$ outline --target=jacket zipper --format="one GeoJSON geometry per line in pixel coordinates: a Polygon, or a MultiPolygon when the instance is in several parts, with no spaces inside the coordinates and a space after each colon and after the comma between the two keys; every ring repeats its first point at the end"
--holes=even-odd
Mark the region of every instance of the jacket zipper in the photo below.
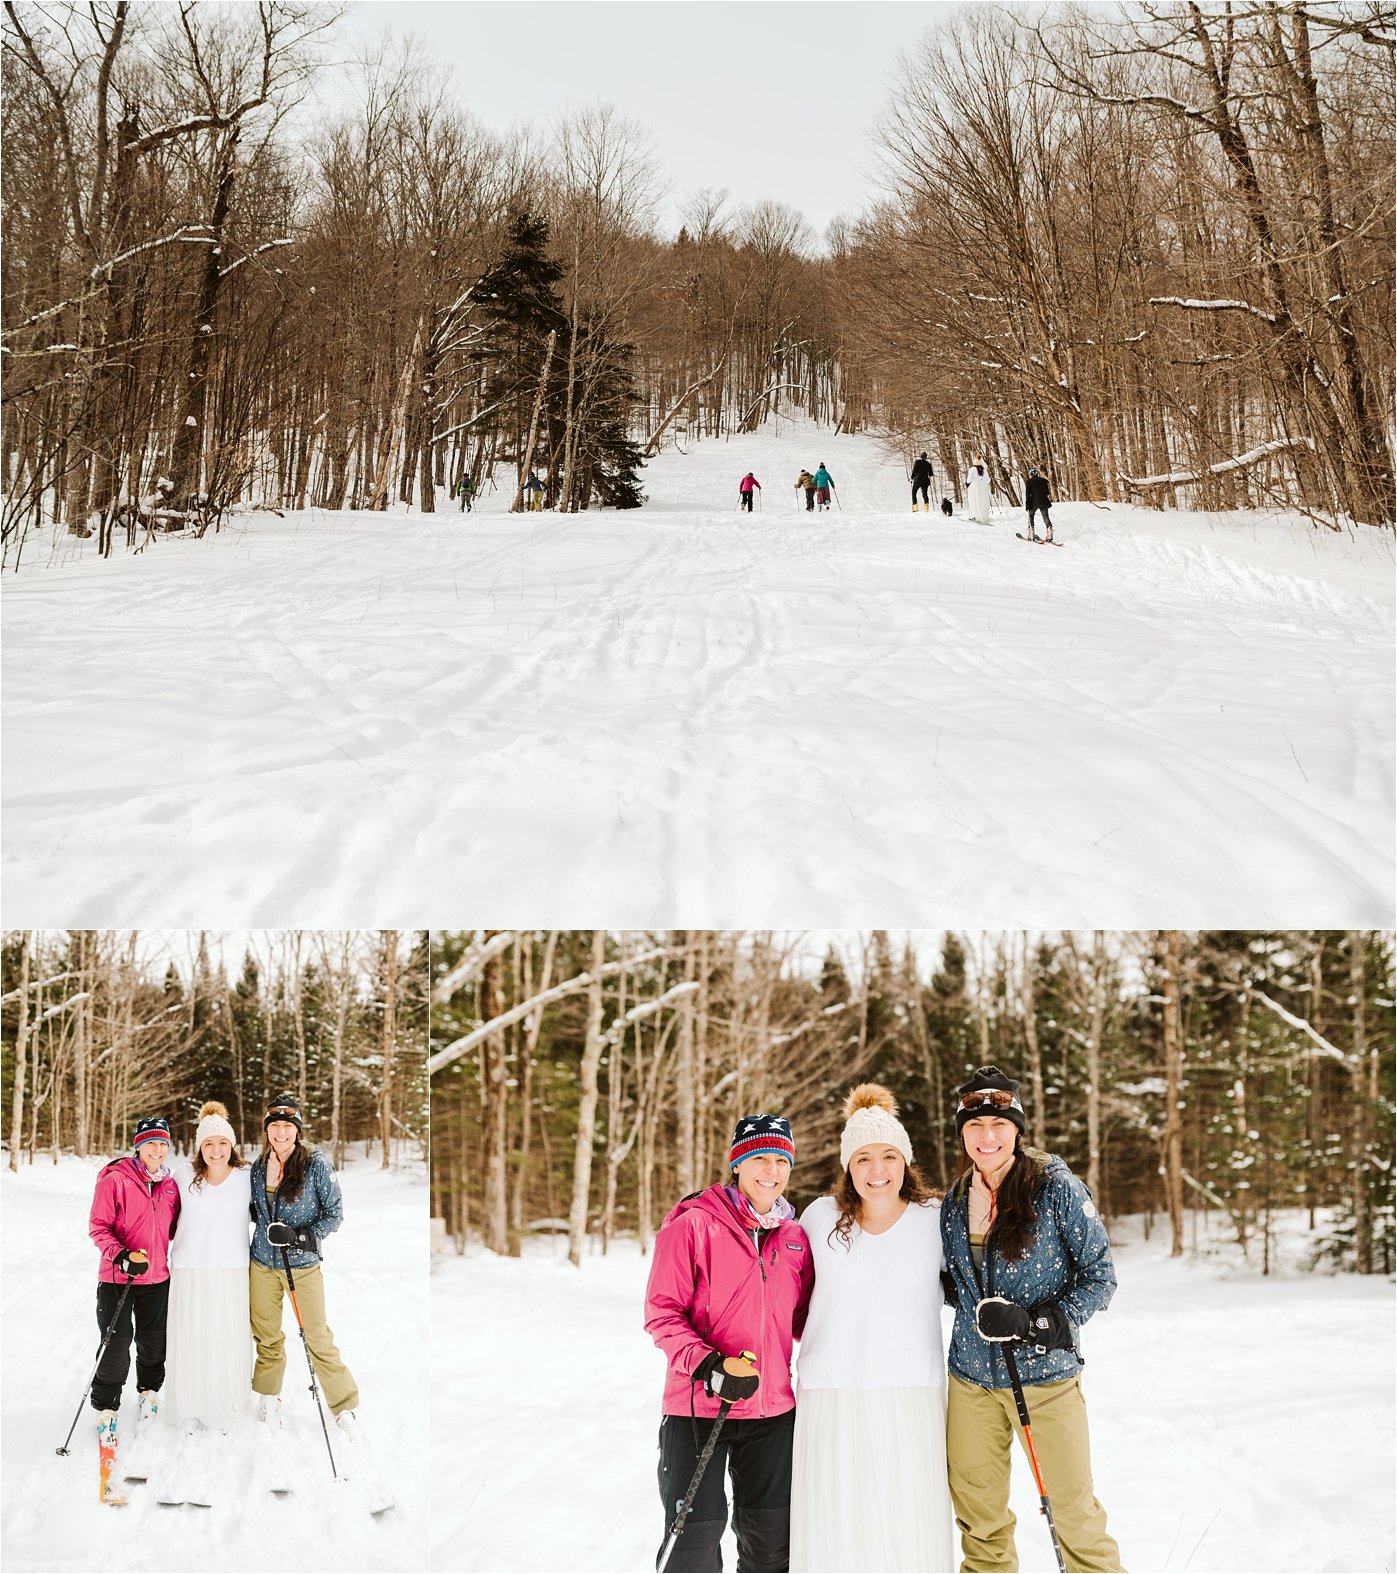
{"type": "MultiPolygon", "coordinates": [[[[767,1335],[767,1276],[762,1257],[760,1237],[761,1233],[759,1229],[752,1232],[753,1243],[761,1278],[761,1312],[758,1360],[759,1373],[765,1370],[765,1346],[767,1335]]],[[[764,1418],[767,1413],[764,1386],[759,1383],[759,1414],[764,1418]]]]}

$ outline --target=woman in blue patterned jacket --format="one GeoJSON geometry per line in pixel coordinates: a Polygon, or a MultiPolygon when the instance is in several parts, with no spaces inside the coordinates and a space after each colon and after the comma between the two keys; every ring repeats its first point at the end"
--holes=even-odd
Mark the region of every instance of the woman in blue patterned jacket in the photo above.
{"type": "Polygon", "coordinates": [[[325,1152],[302,1141],[302,1119],[295,1095],[285,1094],[270,1102],[264,1120],[265,1144],[251,1171],[252,1216],[256,1226],[250,1253],[250,1313],[256,1349],[253,1388],[261,1397],[261,1417],[274,1427],[281,1427],[280,1392],[286,1366],[282,1299],[288,1288],[287,1268],[294,1278],[296,1298],[308,1348],[320,1387],[341,1431],[348,1439],[357,1440],[357,1387],[336,1346],[326,1318],[321,1262],[322,1243],[344,1220],[340,1185],[325,1152]]]}
{"type": "Polygon", "coordinates": [[[1024,1145],[1025,1120],[1018,1084],[992,1066],[980,1068],[957,1093],[956,1129],[961,1149],[958,1176],[941,1209],[944,1260],[954,1286],[956,1311],[949,1357],[947,1440],[949,1483],[964,1552],[963,1571],[1017,1568],[1009,1490],[1013,1437],[1020,1426],[1004,1348],[1012,1348],[1030,1415],[1037,1454],[1068,1570],[1120,1571],[1123,1564],[1092,1485],[1086,1410],[1081,1392],[1078,1329],[1094,1313],[1105,1309],[1117,1288],[1108,1237],[1087,1190],[1061,1159],[1024,1145]]]}

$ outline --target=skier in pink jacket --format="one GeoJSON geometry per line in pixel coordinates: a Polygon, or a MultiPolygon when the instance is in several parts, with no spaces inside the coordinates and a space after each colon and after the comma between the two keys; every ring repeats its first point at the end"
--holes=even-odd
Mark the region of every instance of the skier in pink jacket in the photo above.
{"type": "Polygon", "coordinates": [[[790,1492],[795,1399],[791,1376],[792,1346],[803,1330],[814,1277],[808,1245],[784,1194],[795,1152],[788,1120],[765,1112],[738,1121],[728,1160],[732,1179],[685,1198],[670,1211],[656,1237],[646,1299],[646,1328],[668,1359],[659,1443],[659,1482],[667,1532],[689,1485],[700,1454],[723,1401],[734,1401],[687,1520],[666,1566],[671,1571],[721,1570],[720,1541],[729,1514],[723,1479],[726,1467],[733,1477],[739,1569],[780,1571],[788,1568],[790,1492]]]}
{"type": "Polygon", "coordinates": [[[121,1318],[101,1358],[90,1389],[90,1403],[98,1413],[98,1433],[103,1465],[103,1498],[107,1500],[107,1479],[116,1446],[117,1415],[135,1341],[139,1414],[143,1421],[157,1413],[165,1372],[166,1332],[169,1286],[168,1250],[181,1207],[179,1188],[165,1162],[170,1148],[170,1130],[164,1118],[154,1117],[137,1122],[132,1153],[104,1166],[98,1176],[89,1218],[89,1233],[100,1254],[96,1312],[99,1331],[104,1334],[120,1307],[121,1318]]]}

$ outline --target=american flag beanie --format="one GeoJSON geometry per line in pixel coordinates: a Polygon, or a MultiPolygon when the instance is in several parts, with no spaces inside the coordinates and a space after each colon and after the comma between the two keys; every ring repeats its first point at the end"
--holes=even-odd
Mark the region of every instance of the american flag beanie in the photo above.
{"type": "Polygon", "coordinates": [[[153,1117],[140,1120],[136,1124],[133,1141],[133,1152],[137,1151],[145,1142],[155,1140],[170,1144],[171,1134],[167,1120],[161,1117],[153,1117]]]}
{"type": "Polygon", "coordinates": [[[744,1160],[758,1155],[769,1154],[784,1157],[793,1165],[795,1152],[790,1123],[785,1117],[768,1113],[763,1113],[740,1118],[736,1125],[728,1160],[728,1168],[734,1168],[744,1160]]]}

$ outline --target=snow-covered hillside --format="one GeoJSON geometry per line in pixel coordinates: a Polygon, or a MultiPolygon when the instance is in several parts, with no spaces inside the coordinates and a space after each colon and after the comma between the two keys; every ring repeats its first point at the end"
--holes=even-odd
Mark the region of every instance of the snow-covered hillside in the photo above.
{"type": "Polygon", "coordinates": [[[290,1566],[352,1574],[426,1567],[428,1358],[427,1193],[425,1169],[380,1171],[376,1159],[351,1161],[342,1173],[346,1220],[326,1248],[327,1316],[338,1346],[360,1387],[363,1445],[356,1459],[339,1443],[339,1465],[354,1477],[335,1484],[308,1384],[304,1355],[287,1307],[286,1427],[273,1482],[266,1430],[251,1418],[235,1433],[187,1439],[157,1421],[136,1441],[134,1375],[128,1379],[120,1419],[118,1477],[140,1452],[151,1473],[147,1484],[121,1485],[129,1500],[123,1509],[99,1504],[97,1440],[90,1406],[80,1416],[68,1458],[57,1456],[92,1369],[99,1336],[93,1313],[98,1257],[86,1231],[98,1161],[40,1159],[32,1168],[0,1172],[3,1201],[3,1407],[0,1411],[0,1457],[3,1461],[3,1565],[9,1571],[240,1570],[290,1566]],[[156,1496],[186,1482],[192,1471],[212,1506],[160,1506],[156,1496]],[[386,1491],[398,1506],[373,1518],[386,1491]],[[292,1488],[288,1497],[273,1496],[271,1485],[292,1488]]]}
{"type": "Polygon", "coordinates": [[[30,542],[23,571],[4,583],[6,912],[31,924],[451,925],[467,910],[496,924],[767,926],[1359,926],[1390,921],[1393,908],[1393,538],[1317,532],[1296,517],[1176,514],[1066,502],[1055,511],[1061,550],[1015,540],[1023,516],[998,512],[992,527],[911,512],[902,468],[871,440],[782,425],[781,429],[666,453],[646,471],[652,503],[641,512],[509,517],[503,492],[487,492],[478,513],[245,516],[218,543],[162,539],[140,555],[99,563],[88,548],[30,542]],[[792,484],[799,468],[825,460],[835,475],[841,510],[807,515],[792,484]],[[737,482],[749,466],[765,485],[758,514],[737,514],[737,482]]]}
{"type": "MultiPolygon", "coordinates": [[[[1128,1222],[1114,1249],[1120,1287],[1112,1306],[1083,1331],[1095,1484],[1127,1566],[1138,1574],[1393,1570],[1394,1566],[1394,1295],[1390,1280],[1304,1275],[1266,1278],[1238,1271],[1226,1252],[1213,1259],[1170,1261],[1164,1228],[1146,1244],[1128,1222]]],[[[479,1252],[441,1258],[433,1269],[433,1554],[438,1567],[550,1571],[651,1568],[664,1530],[656,1488],[656,1442],[664,1362],[642,1329],[646,1262],[629,1242],[573,1271],[565,1261],[565,1243],[539,1243],[524,1261],[501,1260],[479,1252]]],[[[1046,1574],[1055,1567],[1026,1462],[1015,1457],[1013,1496],[1021,1570],[1046,1574]]],[[[728,1534],[724,1567],[735,1567],[735,1545],[728,1534]]]]}

